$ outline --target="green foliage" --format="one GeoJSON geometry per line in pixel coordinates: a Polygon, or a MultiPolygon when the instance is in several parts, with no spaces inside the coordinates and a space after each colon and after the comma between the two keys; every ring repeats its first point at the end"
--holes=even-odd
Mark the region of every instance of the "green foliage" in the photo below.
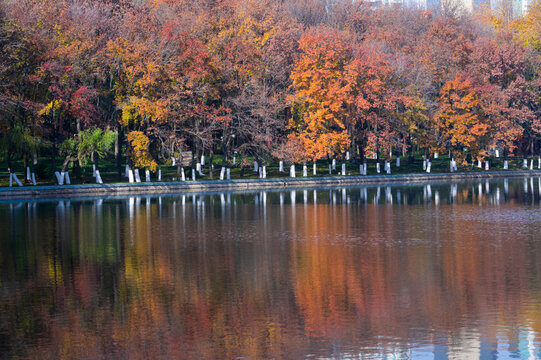
{"type": "Polygon", "coordinates": [[[61,144],[60,150],[62,155],[78,159],[83,164],[87,162],[90,156],[94,153],[100,157],[104,157],[109,154],[115,141],[116,135],[117,133],[108,129],[103,130],[98,128],[92,128],[81,131],[78,136],[67,139],[61,144]]]}

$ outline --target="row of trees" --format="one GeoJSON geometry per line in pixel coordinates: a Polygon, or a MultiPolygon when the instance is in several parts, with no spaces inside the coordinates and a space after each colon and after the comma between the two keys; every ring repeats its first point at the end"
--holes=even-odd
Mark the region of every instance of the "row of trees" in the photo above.
{"type": "Polygon", "coordinates": [[[55,171],[57,154],[65,156],[64,169],[72,163],[76,170],[87,158],[96,162],[112,143],[119,175],[124,154],[131,166],[154,170],[189,151],[195,156],[221,154],[224,164],[236,153],[244,159],[252,156],[262,165],[276,158],[293,163],[343,156],[349,151],[356,160],[371,156],[379,158],[416,153],[449,152],[460,162],[484,159],[492,147],[505,154],[533,155],[540,152],[541,113],[541,6],[534,2],[528,15],[510,22],[487,13],[468,15],[446,11],[439,13],[408,8],[375,8],[361,2],[312,0],[176,0],[131,1],[127,0],[67,0],[23,1],[5,0],[0,9],[0,143],[10,169],[17,158],[24,159],[25,164],[35,164],[39,155],[50,155],[55,171]]]}

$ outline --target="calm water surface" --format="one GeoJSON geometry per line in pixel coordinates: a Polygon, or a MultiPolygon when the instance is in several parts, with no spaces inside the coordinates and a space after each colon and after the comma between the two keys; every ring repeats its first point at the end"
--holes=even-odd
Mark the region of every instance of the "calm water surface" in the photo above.
{"type": "Polygon", "coordinates": [[[0,358],[71,359],[303,359],[307,358],[408,359],[541,359],[541,178],[493,181],[493,182],[345,188],[267,192],[184,195],[77,200],[0,203],[0,358]]]}

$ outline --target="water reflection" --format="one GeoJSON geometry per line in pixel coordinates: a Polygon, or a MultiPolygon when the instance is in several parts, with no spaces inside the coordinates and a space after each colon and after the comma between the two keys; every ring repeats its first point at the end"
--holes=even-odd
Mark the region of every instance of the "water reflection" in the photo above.
{"type": "Polygon", "coordinates": [[[213,359],[252,358],[475,359],[540,359],[541,309],[541,248],[540,178],[529,178],[491,182],[362,187],[136,197],[48,202],[17,202],[0,204],[0,357],[47,358],[154,358],[213,359]]]}

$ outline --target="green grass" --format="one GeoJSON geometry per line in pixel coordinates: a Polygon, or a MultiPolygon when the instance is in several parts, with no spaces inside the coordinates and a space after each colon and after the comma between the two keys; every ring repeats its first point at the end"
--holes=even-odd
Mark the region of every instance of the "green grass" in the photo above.
{"type": "MultiPolygon", "coordinates": [[[[414,174],[425,173],[422,168],[422,158],[418,156],[412,160],[407,157],[401,159],[401,166],[397,169],[395,159],[391,164],[392,175],[399,174],[414,174]]],[[[52,170],[50,158],[41,158],[36,169],[36,180],[38,185],[56,185],[56,179],[52,170]]],[[[129,180],[122,176],[119,179],[113,159],[102,159],[99,163],[100,173],[104,183],[125,183],[129,180]]],[[[75,178],[72,167],[69,167],[71,183],[75,184],[96,183],[92,173],[92,165],[88,164],[82,168],[82,175],[80,179],[75,178]]],[[[253,171],[253,165],[244,168],[244,173],[241,178],[241,169],[238,164],[231,167],[231,179],[259,179],[259,174],[253,171]]],[[[437,159],[432,159],[431,173],[449,173],[449,157],[441,156],[437,159]]],[[[278,161],[273,161],[267,167],[267,178],[289,178],[289,165],[284,165],[284,172],[278,172],[278,161]]],[[[338,176],[341,169],[341,160],[336,161],[336,170],[329,176],[327,160],[317,161],[317,177],[338,176]]],[[[177,168],[172,166],[162,166],[162,181],[178,181],[177,168]]],[[[0,186],[9,186],[9,181],[6,162],[0,162],[0,186]]],[[[346,165],[346,174],[353,176],[360,175],[359,164],[349,160],[346,165]]],[[[213,160],[214,166],[213,179],[218,181],[222,161],[221,156],[214,156],[213,160]]],[[[522,157],[509,158],[509,170],[522,170],[522,157]]],[[[492,158],[491,163],[491,171],[503,170],[503,158],[492,158]]],[[[368,168],[367,175],[376,175],[376,161],[372,159],[367,159],[368,168]]],[[[24,176],[23,162],[15,162],[15,169],[19,179],[23,182],[24,176]]],[[[469,167],[459,167],[458,172],[485,172],[484,168],[469,167]]],[[[207,163],[203,169],[204,177],[197,176],[197,180],[211,180],[207,163]]],[[[302,164],[296,164],[296,177],[302,177],[302,164]]],[[[185,167],[186,178],[191,180],[191,167],[185,167]]],[[[312,163],[308,163],[308,176],[312,178],[312,163]]],[[[157,181],[157,173],[152,173],[150,178],[153,182],[157,181]]],[[[145,180],[144,169],[140,169],[140,175],[143,182],[145,180]]],[[[381,162],[381,175],[387,175],[383,170],[383,162],[381,162]]],[[[57,158],[57,166],[61,165],[62,159],[57,158]]],[[[537,158],[533,164],[537,169],[537,158]]],[[[121,168],[122,175],[124,171],[124,164],[121,168]]],[[[248,160],[253,164],[252,158],[248,160]]]]}

